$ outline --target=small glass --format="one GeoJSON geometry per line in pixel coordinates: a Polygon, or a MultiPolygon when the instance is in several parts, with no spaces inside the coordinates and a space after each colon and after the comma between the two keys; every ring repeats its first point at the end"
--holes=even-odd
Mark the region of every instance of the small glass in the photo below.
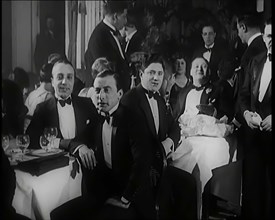
{"type": "Polygon", "coordinates": [[[25,153],[25,151],[27,147],[28,147],[30,143],[30,139],[29,135],[24,134],[22,135],[17,135],[16,138],[16,144],[21,150],[24,155],[25,153]]]}
{"type": "Polygon", "coordinates": [[[57,136],[58,135],[58,131],[56,127],[46,127],[44,130],[44,131],[43,135],[48,139],[50,147],[49,145],[49,148],[53,148],[53,141],[57,136]]]}
{"type": "Polygon", "coordinates": [[[9,136],[7,135],[3,135],[2,138],[2,145],[4,152],[8,149],[9,145],[9,136]]]}
{"type": "Polygon", "coordinates": [[[40,142],[40,144],[41,148],[47,152],[48,152],[50,147],[49,144],[50,146],[50,141],[48,139],[45,135],[41,135],[39,140],[40,142]]]}

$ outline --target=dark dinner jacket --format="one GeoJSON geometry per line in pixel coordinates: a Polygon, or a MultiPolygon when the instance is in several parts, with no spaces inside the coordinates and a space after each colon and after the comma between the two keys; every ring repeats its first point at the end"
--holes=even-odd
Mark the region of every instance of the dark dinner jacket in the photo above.
{"type": "MultiPolygon", "coordinates": [[[[131,116],[121,104],[118,108],[112,115],[112,128],[111,145],[112,175],[118,184],[116,184],[122,187],[116,192],[125,198],[130,201],[132,201],[133,197],[138,193],[139,189],[142,185],[143,180],[146,169],[146,165],[144,162],[147,152],[145,145],[136,144],[139,140],[139,134],[132,129],[128,122],[131,116]]],[[[94,146],[90,146],[92,147],[96,146],[95,153],[97,161],[97,165],[96,169],[101,170],[100,173],[104,172],[107,168],[104,157],[102,138],[102,132],[104,120],[97,126],[96,132],[96,141],[94,146]]]]}
{"type": "Polygon", "coordinates": [[[160,95],[157,99],[159,114],[159,129],[158,134],[156,133],[154,121],[150,106],[143,88],[140,83],[140,85],[132,89],[127,93],[124,96],[121,101],[121,103],[129,108],[132,113],[132,117],[139,121],[139,125],[145,130],[142,130],[144,134],[146,134],[149,139],[145,139],[152,145],[155,146],[168,137],[172,139],[176,147],[179,140],[180,134],[180,129],[177,122],[174,121],[171,114],[167,110],[166,105],[164,100],[160,95]]]}
{"type": "MultiPolygon", "coordinates": [[[[129,89],[130,83],[129,67],[127,62],[123,58],[120,53],[119,48],[111,32],[111,27],[107,26],[102,20],[95,28],[89,40],[88,47],[85,53],[85,59],[86,67],[89,71],[90,70],[92,65],[97,58],[101,57],[105,57],[110,61],[114,62],[117,70],[118,70],[120,75],[121,75],[123,86],[124,91],[127,91],[129,89]]],[[[123,49],[122,47],[122,51],[123,53],[123,49]]]]}
{"type": "MultiPolygon", "coordinates": [[[[210,78],[211,82],[214,82],[218,80],[219,78],[217,73],[218,67],[218,66],[220,62],[226,54],[227,52],[227,45],[217,42],[215,42],[213,47],[211,50],[211,54],[210,58],[209,65],[211,72],[210,78]]],[[[193,57],[194,58],[200,56],[198,57],[203,57],[204,52],[206,52],[206,49],[203,44],[203,46],[199,48],[194,52],[193,57]]]]}
{"type": "Polygon", "coordinates": [[[261,103],[258,101],[260,82],[263,71],[264,65],[266,61],[267,57],[267,53],[265,52],[264,52],[255,57],[248,66],[248,70],[245,79],[244,84],[240,93],[240,103],[242,116],[245,110],[248,110],[259,113],[262,118],[263,119],[269,115],[272,114],[271,104],[272,96],[272,79],[270,82],[264,97],[261,103]]]}
{"type": "Polygon", "coordinates": [[[135,52],[138,52],[142,50],[142,46],[141,46],[144,39],[143,35],[138,30],[132,37],[129,41],[128,46],[125,52],[126,54],[127,59],[129,60],[131,54],[135,52]]]}
{"type": "MultiPolygon", "coordinates": [[[[193,87],[193,85],[191,82],[186,88],[180,91],[175,107],[173,110],[173,117],[177,120],[183,113],[185,109],[186,99],[187,96],[190,91],[193,87]]],[[[214,93],[214,88],[212,84],[207,84],[203,90],[202,96],[201,97],[200,104],[209,104],[211,98],[214,93]]],[[[214,105],[216,108],[215,104],[214,102],[214,105]]]]}
{"type": "MultiPolygon", "coordinates": [[[[40,135],[43,134],[44,127],[57,127],[58,131],[57,138],[63,139],[60,129],[59,123],[59,119],[57,105],[57,101],[55,97],[48,100],[37,105],[37,106],[30,124],[27,129],[26,133],[30,135],[31,142],[29,147],[35,149],[40,148],[39,139],[40,135]]],[[[72,94],[72,103],[75,115],[76,127],[76,136],[80,136],[88,125],[91,125],[92,128],[97,125],[98,121],[98,114],[95,107],[92,103],[91,99],[84,97],[79,97],[72,94]]],[[[69,150],[69,145],[70,141],[68,141],[62,148],[69,150]]],[[[91,130],[91,135],[94,132],[91,130]]]]}
{"type": "Polygon", "coordinates": [[[250,61],[251,63],[252,58],[259,54],[263,52],[266,53],[267,50],[264,42],[262,38],[262,36],[259,36],[255,38],[247,48],[244,53],[241,59],[241,69],[242,70],[238,71],[237,77],[236,81],[237,79],[236,87],[237,85],[237,91],[236,93],[238,94],[237,98],[237,102],[235,108],[236,114],[235,118],[242,124],[245,124],[245,122],[241,114],[240,106],[239,101],[240,103],[240,92],[243,86],[245,78],[245,76],[247,73],[247,68],[250,61]]]}

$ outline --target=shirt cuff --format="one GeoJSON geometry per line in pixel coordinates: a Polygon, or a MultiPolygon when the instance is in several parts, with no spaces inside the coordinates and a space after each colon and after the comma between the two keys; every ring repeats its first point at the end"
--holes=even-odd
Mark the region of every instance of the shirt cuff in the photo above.
{"type": "Polygon", "coordinates": [[[166,155],[167,155],[172,151],[173,153],[174,149],[174,143],[172,139],[168,137],[169,138],[166,138],[163,142],[162,140],[162,144],[165,150],[166,155]]]}
{"type": "Polygon", "coordinates": [[[79,149],[84,146],[86,145],[82,144],[78,146],[74,149],[74,150],[72,154],[74,155],[78,150],[79,149]]]}

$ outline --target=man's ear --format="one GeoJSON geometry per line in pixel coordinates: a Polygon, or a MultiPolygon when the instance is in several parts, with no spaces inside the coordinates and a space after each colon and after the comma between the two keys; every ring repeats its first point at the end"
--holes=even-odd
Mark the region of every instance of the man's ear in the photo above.
{"type": "Polygon", "coordinates": [[[241,28],[245,31],[243,32],[247,32],[247,26],[243,23],[240,24],[240,28],[241,28]]]}
{"type": "Polygon", "coordinates": [[[118,92],[119,100],[120,100],[123,95],[123,90],[121,88],[118,92]]]}

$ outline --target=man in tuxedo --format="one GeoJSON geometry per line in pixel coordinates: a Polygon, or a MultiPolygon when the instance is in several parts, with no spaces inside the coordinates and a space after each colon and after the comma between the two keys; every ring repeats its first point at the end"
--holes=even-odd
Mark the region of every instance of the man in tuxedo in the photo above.
{"type": "Polygon", "coordinates": [[[196,185],[195,180],[191,175],[184,171],[167,165],[167,158],[172,151],[178,146],[180,135],[180,129],[178,123],[173,118],[170,112],[166,107],[164,99],[160,96],[159,92],[164,76],[164,60],[158,55],[154,55],[147,59],[141,69],[140,77],[141,79],[141,84],[127,92],[121,100],[121,104],[128,109],[132,116],[129,120],[131,122],[131,128],[136,128],[140,136],[144,146],[138,146],[146,148],[146,155],[143,159],[143,163],[148,167],[143,181],[147,183],[147,194],[146,192],[147,199],[140,197],[143,207],[143,217],[147,219],[154,219],[158,214],[161,219],[197,219],[196,212],[197,205],[196,200],[196,185]],[[154,203],[159,209],[159,211],[155,211],[154,203]],[[160,197],[159,191],[162,193],[160,197]],[[181,188],[177,184],[182,186],[181,188]]]}
{"type": "Polygon", "coordinates": [[[261,32],[260,28],[261,24],[261,16],[257,13],[245,12],[247,13],[240,14],[237,18],[237,25],[238,35],[242,42],[247,45],[247,47],[241,59],[241,64],[236,76],[235,89],[234,93],[236,97],[235,110],[235,117],[233,120],[234,126],[239,128],[236,133],[238,140],[239,146],[239,150],[238,154],[241,159],[243,157],[244,145],[244,138],[243,140],[245,130],[247,130],[247,124],[244,119],[240,109],[240,91],[244,84],[244,79],[247,74],[247,69],[248,65],[252,59],[252,58],[262,52],[266,53],[266,46],[263,41],[261,32]]]}
{"type": "MultiPolygon", "coordinates": [[[[47,127],[56,127],[58,131],[57,137],[54,141],[54,146],[70,151],[70,144],[71,140],[82,133],[89,124],[96,126],[98,119],[98,114],[92,102],[89,98],[79,97],[72,94],[74,82],[75,71],[72,65],[66,58],[56,61],[52,68],[52,85],[54,89],[54,97],[51,98],[37,105],[31,122],[27,129],[26,133],[30,135],[31,142],[29,147],[35,149],[40,148],[39,142],[39,138],[43,133],[44,129],[47,127]]],[[[90,134],[94,134],[92,130],[90,134]]],[[[83,149],[79,148],[79,152],[83,149]]]]}
{"type": "Polygon", "coordinates": [[[253,58],[249,65],[248,65],[243,87],[240,93],[240,104],[241,112],[248,126],[245,139],[245,148],[243,164],[243,182],[242,211],[243,219],[271,219],[271,208],[272,192],[271,188],[272,172],[271,166],[272,148],[271,142],[272,136],[272,110],[271,106],[272,94],[272,73],[271,69],[272,63],[272,30],[271,17],[265,24],[263,39],[267,48],[267,52],[261,53],[253,58]]]}
{"type": "Polygon", "coordinates": [[[117,73],[119,74],[122,82],[122,87],[124,91],[128,90],[130,86],[130,81],[129,66],[126,60],[124,50],[120,42],[121,38],[122,38],[119,31],[125,26],[127,19],[127,9],[128,5],[126,1],[106,1],[104,4],[104,11],[105,15],[103,20],[96,26],[89,40],[88,47],[85,53],[85,59],[86,67],[89,71],[92,65],[97,58],[102,57],[106,57],[110,61],[114,63],[116,68],[117,73]]]}
{"type": "Polygon", "coordinates": [[[211,71],[210,76],[210,80],[212,83],[216,82],[219,78],[217,72],[219,63],[225,55],[226,51],[227,51],[226,46],[227,45],[223,44],[216,39],[216,33],[214,25],[210,23],[204,23],[202,27],[202,33],[201,33],[204,44],[205,45],[196,49],[193,55],[193,58],[200,56],[205,58],[209,63],[209,67],[211,71]]]}
{"type": "Polygon", "coordinates": [[[210,105],[214,108],[215,103],[212,97],[214,90],[212,83],[210,81],[210,72],[209,65],[206,59],[202,57],[196,57],[191,64],[190,75],[192,78],[192,82],[185,89],[181,90],[178,96],[177,101],[173,110],[173,115],[176,120],[180,117],[183,113],[191,115],[195,115],[202,112],[195,106],[201,104],[210,105]]]}
{"type": "Polygon", "coordinates": [[[126,42],[125,51],[126,57],[129,61],[130,63],[130,55],[134,53],[135,52],[140,52],[142,48],[141,47],[144,37],[140,30],[139,29],[138,21],[139,17],[138,16],[138,10],[134,8],[130,9],[129,8],[127,15],[127,22],[125,26],[125,32],[126,36],[125,38],[126,42]]]}

